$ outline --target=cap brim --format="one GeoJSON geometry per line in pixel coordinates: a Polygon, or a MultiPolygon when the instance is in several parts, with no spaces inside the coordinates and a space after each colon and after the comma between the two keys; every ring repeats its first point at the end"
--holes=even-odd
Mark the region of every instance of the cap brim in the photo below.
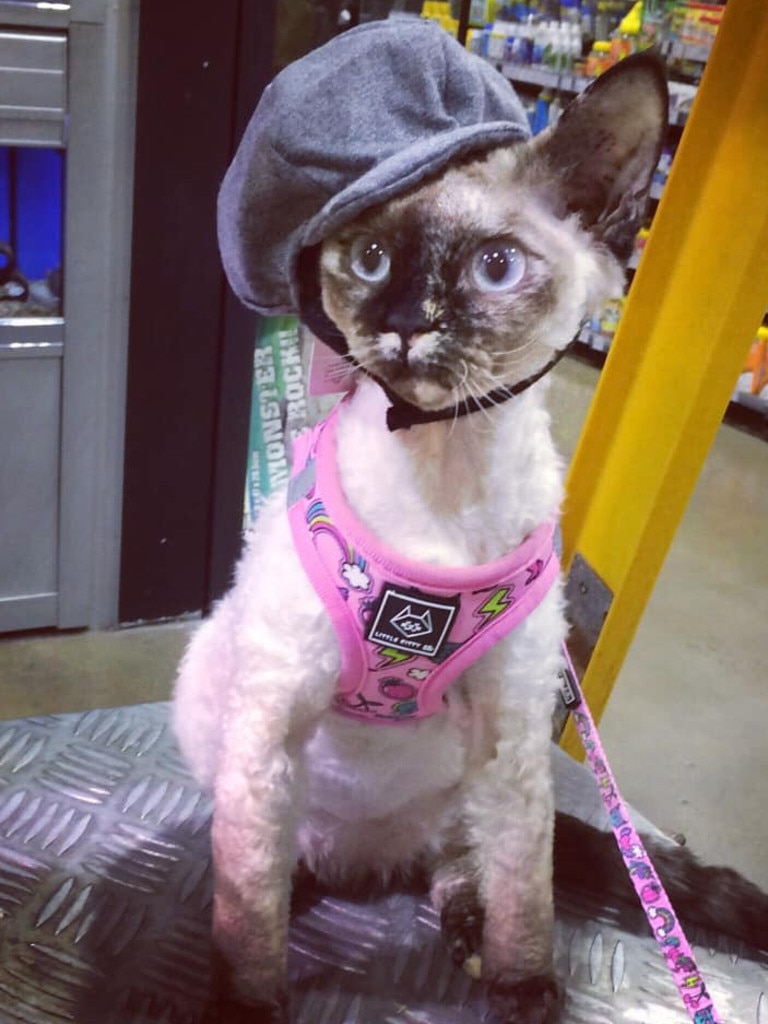
{"type": "Polygon", "coordinates": [[[281,311],[297,313],[299,308],[294,269],[301,250],[319,243],[350,223],[364,212],[386,201],[405,194],[445,169],[452,160],[475,153],[479,154],[509,143],[527,141],[531,136],[521,125],[510,122],[492,122],[458,128],[450,132],[430,136],[392,155],[355,180],[329,200],[296,237],[289,258],[290,300],[281,311]]]}

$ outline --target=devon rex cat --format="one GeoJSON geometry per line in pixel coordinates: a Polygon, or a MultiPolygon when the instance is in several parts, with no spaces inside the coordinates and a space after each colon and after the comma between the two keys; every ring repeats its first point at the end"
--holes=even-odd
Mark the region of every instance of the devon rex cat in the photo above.
{"type": "Polygon", "coordinates": [[[214,792],[216,986],[207,1021],[287,1021],[286,948],[292,876],[299,863],[329,884],[426,874],[453,956],[480,958],[493,1009],[508,1024],[551,1024],[561,1015],[565,990],[553,971],[551,722],[566,626],[551,532],[562,499],[561,464],[551,443],[542,376],[594,308],[623,289],[623,266],[640,223],[667,121],[667,85],[654,57],[632,58],[605,75],[565,112],[554,130],[530,141],[524,110],[503,78],[431,24],[396,19],[354,29],[284,71],[265,94],[225,181],[219,205],[221,250],[231,283],[244,302],[263,312],[294,310],[357,370],[356,386],[322,429],[298,443],[292,487],[269,502],[246,546],[233,587],[194,637],[180,671],[174,725],[194,773],[214,792]]]}

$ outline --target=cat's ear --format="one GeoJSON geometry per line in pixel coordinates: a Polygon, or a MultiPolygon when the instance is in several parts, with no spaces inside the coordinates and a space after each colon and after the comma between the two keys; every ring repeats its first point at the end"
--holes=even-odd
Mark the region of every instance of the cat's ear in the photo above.
{"type": "Polygon", "coordinates": [[[557,204],[563,212],[578,213],[584,226],[624,262],[630,257],[637,232],[642,225],[653,175],[660,157],[668,121],[668,95],[664,65],[651,53],[643,53],[622,60],[590,85],[563,113],[555,128],[535,138],[533,148],[548,162],[558,194],[557,204]]]}

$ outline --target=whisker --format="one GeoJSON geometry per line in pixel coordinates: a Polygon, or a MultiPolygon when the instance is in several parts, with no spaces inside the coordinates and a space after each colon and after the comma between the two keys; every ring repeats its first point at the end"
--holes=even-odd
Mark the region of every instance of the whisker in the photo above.
{"type": "Polygon", "coordinates": [[[542,344],[541,339],[535,337],[530,339],[522,345],[508,351],[497,354],[497,362],[503,366],[508,365],[510,369],[527,356],[530,350],[542,344]]]}
{"type": "Polygon", "coordinates": [[[377,371],[374,357],[358,356],[346,352],[343,357],[348,362],[350,369],[358,369],[376,375],[377,371]]]}
{"type": "Polygon", "coordinates": [[[538,346],[532,344],[523,349],[519,349],[512,353],[504,353],[498,356],[495,361],[497,366],[503,369],[514,369],[529,358],[530,352],[538,346]]]}
{"type": "Polygon", "coordinates": [[[483,391],[490,390],[502,389],[508,386],[508,383],[502,375],[481,367],[477,367],[479,379],[478,383],[485,382],[490,386],[487,389],[483,387],[483,391]]]}
{"type": "MultiPolygon", "coordinates": [[[[493,425],[493,418],[487,406],[483,400],[488,398],[481,390],[479,394],[475,394],[470,384],[467,384],[467,391],[469,399],[474,405],[474,409],[470,409],[469,403],[467,403],[467,411],[481,412],[488,425],[493,425]]],[[[497,406],[499,403],[492,399],[490,400],[491,406],[497,406]]]]}
{"type": "Polygon", "coordinates": [[[449,438],[451,437],[457,425],[459,418],[459,412],[462,406],[468,411],[467,401],[465,396],[466,392],[466,387],[469,376],[469,365],[465,359],[462,359],[460,365],[462,369],[462,375],[455,388],[457,396],[457,400],[454,404],[454,410],[449,432],[449,438]]]}

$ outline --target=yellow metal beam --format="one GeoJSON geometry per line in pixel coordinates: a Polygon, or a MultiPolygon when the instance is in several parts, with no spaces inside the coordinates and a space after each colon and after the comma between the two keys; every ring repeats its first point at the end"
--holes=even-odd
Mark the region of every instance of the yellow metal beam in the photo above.
{"type": "MultiPolygon", "coordinates": [[[[612,592],[611,605],[581,683],[596,718],[601,714],[768,303],[768,4],[763,0],[730,0],[665,189],[569,474],[563,527],[564,565],[567,570],[578,552],[612,592]]],[[[580,749],[576,732],[569,723],[562,744],[574,754],[580,749]]]]}

